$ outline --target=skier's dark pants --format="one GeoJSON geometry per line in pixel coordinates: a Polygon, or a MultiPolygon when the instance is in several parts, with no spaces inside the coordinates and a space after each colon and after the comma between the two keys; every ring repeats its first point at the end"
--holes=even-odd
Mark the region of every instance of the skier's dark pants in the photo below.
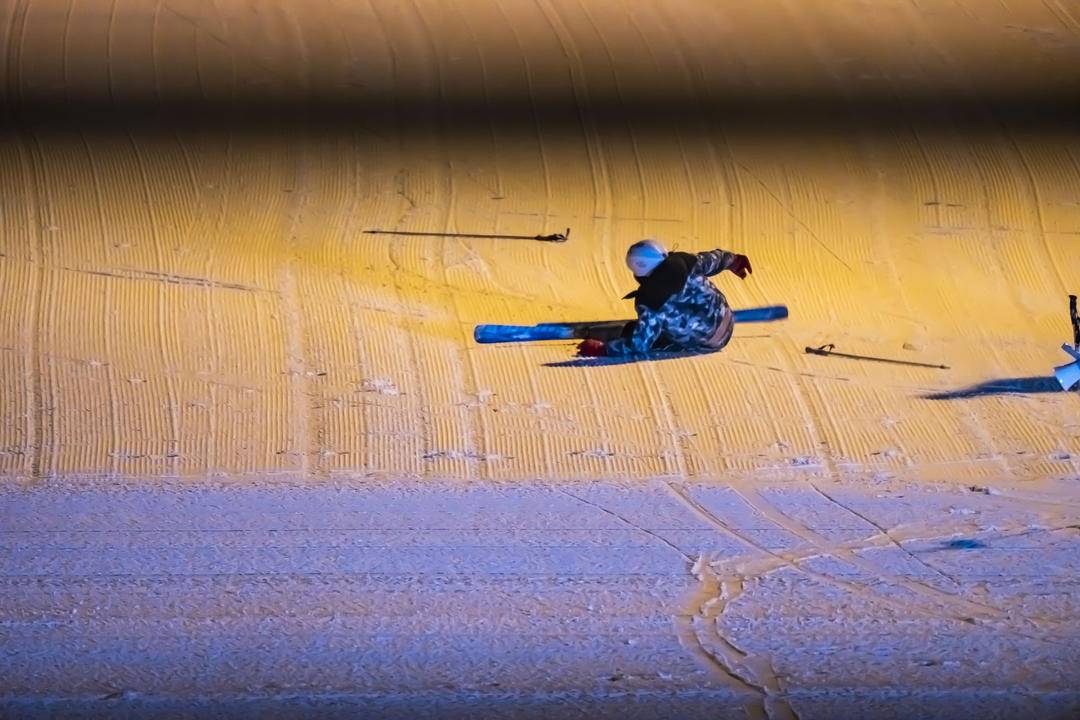
{"type": "MultiPolygon", "coordinates": [[[[679,349],[677,345],[662,332],[652,346],[652,350],[672,350],[679,349]]],[[[633,335],[639,321],[634,321],[629,321],[624,327],[621,334],[621,338],[628,341],[633,335]]]]}

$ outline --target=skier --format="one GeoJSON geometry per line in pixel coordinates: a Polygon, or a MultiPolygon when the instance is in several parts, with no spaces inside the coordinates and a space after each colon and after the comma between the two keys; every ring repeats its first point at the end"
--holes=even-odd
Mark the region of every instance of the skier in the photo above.
{"type": "Polygon", "coordinates": [[[668,253],[658,241],[648,238],[632,245],[627,252],[626,261],[640,287],[623,298],[634,298],[638,320],[628,323],[620,337],[606,342],[594,339],[585,340],[577,347],[580,356],[640,356],[652,351],[712,351],[722,349],[730,339],[734,327],[733,312],[723,295],[708,278],[728,269],[743,280],[752,270],[748,257],[719,249],[695,254],[680,252],[668,253]]]}

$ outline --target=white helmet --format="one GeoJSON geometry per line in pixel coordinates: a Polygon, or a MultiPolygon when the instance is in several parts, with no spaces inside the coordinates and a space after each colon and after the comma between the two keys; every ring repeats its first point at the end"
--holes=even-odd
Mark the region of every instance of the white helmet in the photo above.
{"type": "Polygon", "coordinates": [[[636,277],[646,277],[667,257],[667,252],[659,242],[653,239],[645,239],[634,244],[627,250],[626,263],[636,277]]]}

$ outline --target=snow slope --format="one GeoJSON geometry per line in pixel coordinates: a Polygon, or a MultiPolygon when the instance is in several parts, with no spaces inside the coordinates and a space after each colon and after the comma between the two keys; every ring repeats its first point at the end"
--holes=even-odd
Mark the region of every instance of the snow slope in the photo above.
{"type": "Polygon", "coordinates": [[[661,0],[264,0],[163,0],[157,3],[14,0],[0,7],[0,621],[0,715],[217,715],[701,717],[1069,717],[1077,714],[1077,394],[1060,392],[1050,374],[1070,333],[1066,296],[1080,288],[1080,10],[1064,0],[832,0],[828,3],[661,0]],[[740,328],[721,354],[635,363],[579,362],[570,343],[481,347],[470,339],[474,324],[627,318],[625,247],[648,234],[682,250],[729,248],[752,257],[752,279],[718,278],[735,307],[786,303],[788,322],[740,328]],[[366,229],[537,235],[572,229],[569,243],[368,235],[366,229]],[[842,351],[948,365],[944,371],[806,355],[803,348],[827,343],[842,351]]]}
{"type": "Polygon", "coordinates": [[[1066,359],[1057,347],[1070,337],[1065,295],[1080,288],[1080,147],[1069,100],[1080,90],[1076,12],[1059,3],[840,2],[812,10],[795,3],[674,3],[445,1],[336,3],[169,2],[156,7],[49,1],[7,6],[6,96],[24,115],[0,143],[0,269],[3,406],[0,470],[6,477],[230,477],[275,474],[317,479],[362,472],[458,479],[843,476],[968,481],[1004,476],[1038,480],[1077,472],[1076,397],[1055,392],[1049,370],[1066,359]],[[593,368],[561,366],[572,347],[477,347],[470,339],[474,323],[625,318],[632,281],[621,260],[627,245],[647,234],[685,250],[727,247],[749,254],[757,270],[750,281],[718,280],[736,306],[786,303],[793,317],[784,325],[741,328],[729,350],[712,358],[593,368]],[[362,235],[370,228],[537,234],[569,228],[569,244],[362,235]],[[950,365],[948,372],[804,356],[803,347],[829,342],[845,351],[950,365]]]}
{"type": "Polygon", "coordinates": [[[199,487],[170,483],[134,487],[52,484],[0,497],[0,580],[6,665],[0,685],[0,711],[14,717],[117,716],[342,717],[837,717],[1068,718],[1080,711],[1080,645],[1076,641],[1079,504],[1061,505],[1059,497],[927,485],[870,492],[863,486],[799,483],[736,485],[657,480],[628,483],[477,485],[412,481],[342,486],[199,487]]]}

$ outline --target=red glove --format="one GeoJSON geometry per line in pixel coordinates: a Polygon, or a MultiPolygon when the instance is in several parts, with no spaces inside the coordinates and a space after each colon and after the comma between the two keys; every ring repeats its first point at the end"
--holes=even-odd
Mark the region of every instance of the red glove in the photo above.
{"type": "Polygon", "coordinates": [[[603,357],[607,355],[607,345],[602,341],[594,339],[588,339],[581,342],[578,346],[577,350],[579,356],[588,357],[603,357]]]}
{"type": "Polygon", "coordinates": [[[752,274],[752,268],[748,257],[744,255],[736,254],[731,263],[727,269],[729,270],[742,279],[746,278],[747,274],[752,274]]]}

